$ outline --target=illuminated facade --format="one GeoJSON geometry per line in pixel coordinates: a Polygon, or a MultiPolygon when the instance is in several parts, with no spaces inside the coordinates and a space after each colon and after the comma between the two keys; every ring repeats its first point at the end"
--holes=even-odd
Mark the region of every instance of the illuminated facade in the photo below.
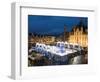
{"type": "Polygon", "coordinates": [[[82,23],[81,21],[80,24],[73,27],[72,32],[69,33],[69,37],[68,42],[71,43],[76,43],[82,46],[83,47],[87,47],[88,45],[88,34],[87,29],[88,31],[87,27],[85,27],[82,23]]]}
{"type": "Polygon", "coordinates": [[[47,44],[51,44],[55,41],[55,37],[53,36],[41,36],[35,35],[37,36],[31,35],[28,40],[30,41],[27,43],[33,44],[38,42],[41,43],[47,44]]]}
{"type": "Polygon", "coordinates": [[[28,40],[29,42],[27,43],[31,44],[38,43],[36,42],[47,44],[54,44],[56,42],[61,41],[65,41],[63,42],[67,41],[69,43],[78,44],[83,47],[88,47],[88,31],[86,30],[88,30],[86,26],[84,26],[84,24],[82,22],[81,20],[80,23],[78,25],[74,26],[73,27],[71,31],[69,32],[67,32],[67,28],[65,24],[64,27],[64,31],[62,35],[56,36],[42,35],[34,35],[32,32],[31,37],[30,35],[28,40]]]}

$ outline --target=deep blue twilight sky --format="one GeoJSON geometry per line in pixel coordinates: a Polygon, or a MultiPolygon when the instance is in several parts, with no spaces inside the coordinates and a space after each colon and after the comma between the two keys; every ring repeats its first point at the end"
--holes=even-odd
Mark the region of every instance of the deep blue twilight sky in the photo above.
{"type": "Polygon", "coordinates": [[[75,25],[79,24],[80,20],[82,20],[85,26],[87,26],[88,20],[88,18],[86,17],[76,17],[62,16],[42,16],[32,15],[28,15],[28,31],[29,33],[44,34],[57,34],[65,32],[64,31],[64,25],[66,25],[67,29],[67,31],[71,31],[72,27],[75,25]]]}

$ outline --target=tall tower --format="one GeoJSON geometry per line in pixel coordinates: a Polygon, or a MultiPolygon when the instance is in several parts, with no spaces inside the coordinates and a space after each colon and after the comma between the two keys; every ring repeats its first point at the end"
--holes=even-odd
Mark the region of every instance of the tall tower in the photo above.
{"type": "Polygon", "coordinates": [[[66,31],[67,33],[66,25],[64,25],[64,31],[63,40],[65,43],[66,39],[66,31]]]}

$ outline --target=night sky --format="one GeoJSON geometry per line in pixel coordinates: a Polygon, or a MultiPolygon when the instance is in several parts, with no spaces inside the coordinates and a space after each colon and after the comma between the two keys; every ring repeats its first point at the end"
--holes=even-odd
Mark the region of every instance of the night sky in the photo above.
{"type": "Polygon", "coordinates": [[[28,15],[28,31],[29,33],[44,34],[59,34],[64,32],[64,25],[66,25],[67,29],[67,31],[71,31],[72,27],[75,25],[79,24],[79,23],[81,19],[83,23],[86,27],[87,25],[88,18],[86,17],[76,17],[62,16],[44,16],[40,15],[42,16],[38,15],[28,15]]]}

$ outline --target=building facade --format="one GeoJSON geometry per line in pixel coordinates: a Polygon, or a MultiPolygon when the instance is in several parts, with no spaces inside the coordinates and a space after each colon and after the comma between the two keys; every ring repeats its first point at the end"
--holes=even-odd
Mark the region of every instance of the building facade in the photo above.
{"type": "Polygon", "coordinates": [[[81,21],[80,24],[73,27],[72,31],[68,33],[70,34],[69,35],[68,42],[71,43],[76,43],[82,46],[83,47],[88,47],[88,31],[87,27],[85,27],[82,23],[81,21]]]}
{"type": "Polygon", "coordinates": [[[55,37],[53,36],[44,36],[36,35],[36,36],[33,34],[31,34],[28,39],[28,43],[31,44],[38,43],[36,42],[47,44],[53,44],[51,43],[55,42],[55,37]]]}

